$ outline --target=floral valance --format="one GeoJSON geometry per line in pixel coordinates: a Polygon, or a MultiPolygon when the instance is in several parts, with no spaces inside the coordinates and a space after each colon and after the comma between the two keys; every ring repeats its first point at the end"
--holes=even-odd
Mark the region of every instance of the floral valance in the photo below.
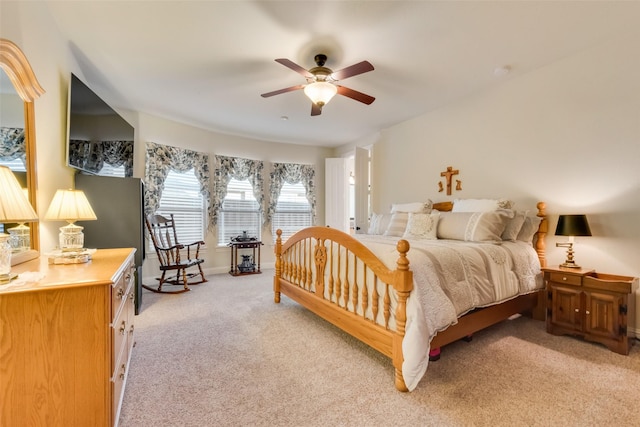
{"type": "MultiPolygon", "coordinates": [[[[213,225],[217,225],[218,213],[227,194],[227,187],[231,179],[241,180],[248,180],[252,186],[254,195],[259,204],[261,212],[264,212],[264,206],[265,200],[264,193],[263,170],[264,165],[262,161],[215,155],[215,161],[216,165],[214,176],[214,197],[212,201],[213,225]]],[[[262,214],[263,222],[267,219],[262,214]]]]}
{"type": "Polygon", "coordinates": [[[69,164],[87,171],[95,173],[99,173],[105,163],[115,167],[124,166],[126,178],[133,176],[133,159],[134,141],[98,141],[76,140],[70,140],[68,153],[69,157],[69,164]]]}
{"type": "Polygon", "coordinates": [[[0,160],[5,161],[11,161],[17,159],[21,159],[26,167],[26,150],[24,129],[20,128],[6,127],[0,127],[0,160]]]}
{"type": "MultiPolygon", "coordinates": [[[[145,215],[152,215],[157,211],[164,187],[164,182],[170,171],[183,173],[193,169],[200,184],[200,191],[206,201],[211,200],[209,187],[210,179],[209,154],[207,154],[186,149],[146,142],[145,191],[145,215]]],[[[213,215],[212,204],[209,203],[208,211],[209,215],[209,230],[213,225],[213,215]]]]}
{"type": "Polygon", "coordinates": [[[315,177],[315,170],[313,165],[286,163],[273,163],[273,170],[270,175],[270,199],[268,211],[268,220],[270,221],[275,212],[277,203],[282,187],[284,183],[293,184],[301,182],[306,190],[306,197],[311,206],[312,212],[312,220],[315,225],[316,213],[316,200],[315,177]]]}

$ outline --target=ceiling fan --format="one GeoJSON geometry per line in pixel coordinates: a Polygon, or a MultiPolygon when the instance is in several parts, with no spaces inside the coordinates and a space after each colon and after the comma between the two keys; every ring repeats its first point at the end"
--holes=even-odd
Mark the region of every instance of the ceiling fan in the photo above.
{"type": "Polygon", "coordinates": [[[374,66],[367,61],[363,61],[340,70],[334,71],[324,66],[328,57],[323,54],[317,54],[314,59],[318,66],[307,70],[286,58],[275,59],[275,61],[297,72],[306,78],[307,83],[293,86],[286,88],[262,94],[261,96],[265,98],[284,93],[302,89],[312,102],[311,116],[320,115],[323,106],[327,104],[336,93],[369,105],[376,99],[368,95],[346,87],[336,84],[338,81],[374,70],[374,66]]]}

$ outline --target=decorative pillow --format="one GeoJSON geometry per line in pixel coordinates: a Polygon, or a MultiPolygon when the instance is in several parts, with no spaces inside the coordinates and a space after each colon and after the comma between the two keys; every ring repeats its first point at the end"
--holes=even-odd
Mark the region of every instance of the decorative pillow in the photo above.
{"type": "Polygon", "coordinates": [[[493,211],[501,209],[511,209],[513,205],[512,201],[505,199],[454,199],[453,204],[452,212],[482,212],[493,211]]]}
{"type": "Polygon", "coordinates": [[[523,241],[530,244],[533,244],[533,238],[536,232],[538,231],[539,225],[542,219],[541,217],[533,216],[526,216],[525,220],[517,237],[517,241],[523,241]]]}
{"type": "Polygon", "coordinates": [[[402,212],[408,212],[406,213],[414,212],[429,213],[431,212],[433,203],[429,198],[426,202],[418,202],[399,204],[392,204],[391,213],[402,212]]]}
{"type": "Polygon", "coordinates": [[[402,237],[405,239],[418,239],[433,240],[437,239],[437,228],[438,220],[440,215],[439,212],[434,212],[430,213],[409,213],[406,229],[402,237]]]}
{"type": "Polygon", "coordinates": [[[504,231],[502,234],[502,240],[509,241],[516,241],[519,233],[525,221],[528,211],[514,211],[514,217],[508,220],[504,231]]]}
{"type": "Polygon", "coordinates": [[[368,234],[375,235],[382,235],[386,230],[390,222],[392,214],[380,214],[372,213],[370,220],[369,228],[368,230],[368,234]]]}
{"type": "Polygon", "coordinates": [[[440,239],[447,239],[477,242],[502,242],[501,236],[505,228],[511,212],[502,210],[501,211],[481,212],[441,212],[437,229],[437,237],[440,239]]]}
{"type": "Polygon", "coordinates": [[[409,213],[403,212],[396,212],[391,215],[391,220],[384,234],[386,236],[393,236],[400,237],[404,235],[408,221],[409,213]]]}

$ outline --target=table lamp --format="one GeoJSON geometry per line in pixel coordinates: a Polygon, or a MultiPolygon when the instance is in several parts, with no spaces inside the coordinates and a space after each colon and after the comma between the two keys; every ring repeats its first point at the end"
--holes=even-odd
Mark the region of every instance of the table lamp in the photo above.
{"type": "Polygon", "coordinates": [[[84,240],[83,227],[74,224],[75,221],[97,220],[97,218],[84,193],[80,190],[58,190],[57,191],[45,215],[45,220],[56,220],[69,222],[66,226],[60,227],[59,242],[59,246],[62,251],[76,251],[82,249],[84,245],[84,240]]]}
{"type": "MultiPolygon", "coordinates": [[[[5,223],[19,223],[38,221],[38,217],[24,193],[17,179],[9,168],[5,166],[0,166],[0,222],[5,223]]],[[[11,277],[10,273],[12,248],[9,242],[10,235],[4,233],[0,233],[0,282],[10,281],[11,277]]]]}
{"type": "Polygon", "coordinates": [[[572,268],[580,268],[580,266],[575,263],[573,250],[574,236],[592,236],[586,215],[579,215],[560,215],[556,229],[555,235],[560,236],[569,236],[569,241],[565,243],[556,243],[556,247],[567,247],[567,260],[559,267],[572,268]]]}
{"type": "MultiPolygon", "coordinates": [[[[13,252],[15,253],[27,251],[31,248],[30,235],[30,230],[29,226],[25,225],[25,222],[18,222],[20,223],[16,226],[7,230],[10,236],[9,242],[13,252]]],[[[22,190],[28,200],[28,191],[25,187],[22,190]]]]}

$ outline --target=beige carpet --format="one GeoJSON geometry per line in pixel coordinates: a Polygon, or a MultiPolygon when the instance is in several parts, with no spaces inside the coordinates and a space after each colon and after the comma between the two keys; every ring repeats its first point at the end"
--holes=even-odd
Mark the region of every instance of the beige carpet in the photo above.
{"type": "Polygon", "coordinates": [[[393,382],[393,371],[390,360],[358,342],[284,297],[281,304],[273,304],[272,271],[265,270],[263,274],[239,277],[224,275],[211,276],[209,282],[193,287],[192,292],[176,295],[160,295],[144,291],[142,312],[136,318],[136,341],[120,421],[121,427],[160,426],[567,426],[640,425],[640,344],[636,343],[629,356],[618,355],[597,344],[586,343],[570,337],[557,337],[546,334],[543,323],[524,318],[504,322],[476,335],[471,343],[461,342],[445,347],[441,361],[432,363],[417,389],[410,393],[396,392],[393,382]]]}

